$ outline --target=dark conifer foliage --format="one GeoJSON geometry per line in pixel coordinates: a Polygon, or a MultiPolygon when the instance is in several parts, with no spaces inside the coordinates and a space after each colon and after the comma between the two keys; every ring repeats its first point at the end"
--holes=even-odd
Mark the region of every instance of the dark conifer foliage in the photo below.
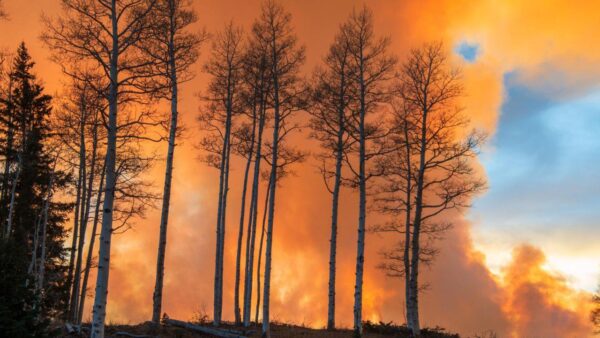
{"type": "Polygon", "coordinates": [[[23,42],[19,47],[9,73],[7,96],[2,98],[0,110],[0,146],[3,165],[0,206],[2,221],[2,233],[0,243],[0,327],[3,333],[16,337],[38,337],[46,335],[47,319],[41,318],[60,317],[64,310],[68,291],[65,284],[66,252],[63,244],[65,237],[65,224],[71,204],[59,202],[52,198],[68,187],[69,176],[55,168],[61,150],[51,146],[51,131],[49,127],[52,97],[43,93],[44,89],[33,72],[34,63],[23,42]]]}

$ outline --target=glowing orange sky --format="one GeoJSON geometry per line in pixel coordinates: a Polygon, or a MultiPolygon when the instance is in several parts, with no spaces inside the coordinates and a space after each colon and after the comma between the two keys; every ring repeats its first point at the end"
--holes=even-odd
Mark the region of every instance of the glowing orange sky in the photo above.
{"type": "MultiPolygon", "coordinates": [[[[567,74],[562,80],[568,83],[588,84],[600,71],[600,44],[590,40],[600,20],[600,4],[593,6],[592,2],[554,1],[451,1],[411,1],[380,0],[366,2],[375,12],[376,32],[392,36],[393,50],[401,59],[408,49],[427,41],[443,39],[450,49],[462,40],[479,44],[482,53],[475,64],[465,64],[457,55],[455,62],[463,68],[466,91],[465,106],[475,125],[494,132],[499,118],[499,109],[504,97],[502,78],[507,71],[518,70],[523,82],[540,85],[540,90],[546,90],[542,70],[549,65],[567,74]]],[[[506,281],[501,281],[487,269],[483,255],[473,249],[471,226],[460,215],[451,215],[457,224],[441,244],[441,254],[434,267],[422,277],[432,285],[423,298],[424,324],[439,325],[468,335],[493,329],[502,337],[512,335],[517,337],[541,327],[544,323],[523,319],[528,314],[545,310],[564,316],[564,327],[553,327],[551,333],[563,337],[583,337],[589,333],[581,293],[570,290],[561,278],[541,270],[544,255],[531,247],[516,249],[515,257],[535,256],[523,268],[544,280],[521,280],[514,264],[505,267],[506,281]],[[537,303],[524,304],[517,296],[529,293],[534,297],[541,297],[537,303]],[[543,298],[549,293],[556,293],[556,299],[543,298]],[[576,299],[579,306],[565,307],[576,299]]],[[[200,105],[194,94],[203,89],[206,80],[198,63],[196,79],[183,86],[180,112],[187,131],[181,146],[177,148],[165,278],[164,311],[174,318],[189,319],[195,311],[211,313],[217,185],[217,172],[198,161],[196,116],[200,105]]],[[[274,248],[272,315],[274,320],[322,326],[326,316],[326,298],[328,239],[328,196],[312,160],[296,169],[297,175],[284,181],[278,196],[274,248]]],[[[137,322],[150,319],[159,213],[151,212],[146,219],[137,221],[134,229],[114,239],[108,307],[108,320],[137,322]]],[[[6,0],[5,7],[10,16],[10,21],[0,23],[0,46],[13,50],[22,39],[28,44],[37,63],[37,71],[51,93],[60,91],[61,78],[58,67],[48,60],[48,54],[37,37],[42,29],[38,18],[42,12],[52,16],[60,12],[57,0],[6,0]]],[[[319,63],[339,25],[360,1],[284,0],[284,5],[293,14],[293,24],[301,41],[307,48],[307,73],[319,63]]],[[[379,249],[397,239],[370,234],[367,240],[365,288],[365,319],[403,322],[401,281],[386,278],[377,268],[379,249]]],[[[339,243],[338,323],[349,325],[351,320],[356,230],[356,195],[346,190],[342,197],[339,243]]],[[[192,0],[200,18],[198,28],[205,26],[210,32],[220,28],[231,19],[247,28],[258,13],[260,1],[192,0]]],[[[242,170],[239,161],[233,165],[226,248],[225,317],[232,318],[234,248],[242,170]]],[[[159,164],[151,172],[158,188],[162,183],[163,166],[159,164]]],[[[303,138],[297,145],[312,150],[316,144],[303,138]]],[[[207,45],[202,48],[203,57],[209,53],[207,45]]]]}

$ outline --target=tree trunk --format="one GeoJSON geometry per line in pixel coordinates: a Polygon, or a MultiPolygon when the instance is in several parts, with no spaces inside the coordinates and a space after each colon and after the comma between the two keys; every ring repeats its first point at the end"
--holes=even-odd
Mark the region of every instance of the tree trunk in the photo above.
{"type": "Polygon", "coordinates": [[[365,87],[361,72],[360,90],[359,143],[359,217],[357,247],[356,270],[356,276],[354,300],[354,333],[358,336],[362,336],[362,292],[364,264],[365,232],[366,216],[366,177],[365,158],[366,154],[365,123],[365,87]]]}
{"type": "MultiPolygon", "coordinates": [[[[420,233],[422,216],[423,193],[425,170],[426,140],[427,132],[427,118],[428,112],[425,105],[422,111],[421,131],[419,169],[417,177],[417,181],[415,207],[415,213],[413,225],[411,266],[410,281],[410,296],[408,304],[412,321],[411,328],[414,336],[420,336],[420,328],[418,306],[418,280],[420,249],[420,233]]],[[[426,97],[423,101],[427,102],[426,97]]]]}
{"type": "Polygon", "coordinates": [[[265,96],[261,92],[261,100],[259,122],[257,145],[254,170],[253,175],[253,180],[250,215],[248,224],[247,233],[246,263],[245,272],[244,299],[244,304],[243,319],[245,328],[250,325],[251,315],[251,306],[252,294],[254,254],[257,218],[258,198],[259,188],[260,166],[262,159],[262,139],[266,117],[265,106],[265,96]]]}
{"type": "Polygon", "coordinates": [[[6,231],[5,238],[9,238],[11,234],[12,230],[12,226],[15,200],[16,196],[16,190],[18,182],[19,181],[22,168],[22,156],[18,154],[18,164],[14,179],[11,186],[10,199],[7,221],[6,231]]]}
{"type": "Polygon", "coordinates": [[[68,295],[67,312],[67,319],[69,316],[69,312],[72,301],[71,294],[74,278],[74,273],[75,263],[76,257],[77,239],[79,235],[79,210],[81,206],[81,189],[84,182],[82,175],[81,158],[80,159],[78,177],[76,188],[76,195],[74,215],[73,222],[73,235],[72,239],[70,252],[69,265],[67,277],[67,289],[69,293],[68,295]]]}
{"type": "MultiPolygon", "coordinates": [[[[178,119],[178,88],[177,71],[175,62],[174,37],[172,28],[170,32],[169,49],[169,61],[171,88],[171,116],[166,165],[160,226],[159,244],[157,256],[157,262],[155,286],[153,297],[153,307],[152,322],[158,324],[160,320],[162,305],[162,299],[165,255],[167,240],[167,232],[170,202],[174,155],[176,143],[176,139],[178,119]]],[[[172,18],[175,13],[170,13],[172,18]]]]}
{"type": "Polygon", "coordinates": [[[87,214],[89,211],[89,198],[91,198],[91,185],[93,181],[93,165],[95,165],[95,152],[92,156],[92,167],[90,173],[90,182],[86,184],[87,175],[86,174],[87,169],[86,156],[85,128],[86,116],[86,107],[83,97],[82,100],[82,105],[80,133],[80,155],[81,177],[81,182],[80,219],[79,223],[80,227],[79,231],[80,235],[78,239],[77,253],[71,298],[69,312],[72,322],[77,322],[76,314],[77,315],[79,291],[81,276],[81,271],[83,252],[83,248],[85,243],[85,239],[87,224],[87,214]]]}
{"type": "Polygon", "coordinates": [[[7,133],[5,155],[6,156],[4,170],[0,203],[1,201],[1,220],[7,220],[3,224],[3,230],[0,236],[3,236],[8,233],[8,211],[5,207],[9,193],[9,183],[10,169],[13,159],[13,153],[14,131],[13,122],[12,99],[12,77],[9,75],[8,98],[7,102],[8,118],[6,135],[7,133]],[[4,217],[6,213],[6,218],[4,217]]]}
{"type": "Polygon", "coordinates": [[[328,310],[327,329],[331,330],[335,329],[335,305],[336,263],[337,241],[338,216],[339,196],[341,181],[341,174],[344,146],[344,142],[343,138],[345,126],[344,107],[345,109],[344,95],[345,79],[343,74],[344,69],[342,66],[342,73],[339,97],[340,101],[338,109],[338,125],[339,127],[337,135],[336,156],[334,187],[332,197],[332,209],[329,268],[328,297],[328,310]]]}
{"type": "MultiPolygon", "coordinates": [[[[83,298],[79,295],[85,295],[85,291],[80,291],[81,279],[81,270],[83,263],[83,252],[85,244],[85,237],[89,221],[93,188],[96,175],[96,168],[98,156],[98,128],[99,124],[98,119],[99,112],[96,112],[94,120],[92,147],[92,157],[90,165],[90,174],[87,187],[87,195],[85,199],[85,210],[80,224],[82,228],[80,239],[77,263],[77,288],[76,301],[76,305],[73,309],[73,322],[80,324],[81,322],[79,307],[81,309],[80,303],[83,302],[83,298]]],[[[95,228],[91,235],[93,239],[95,232],[95,228]]],[[[100,196],[100,192],[98,192],[98,196],[100,196]]],[[[87,251],[91,251],[89,247],[87,251]]]]}
{"type": "Polygon", "coordinates": [[[408,129],[407,116],[404,116],[404,131],[406,158],[406,202],[405,235],[404,250],[403,265],[404,263],[405,291],[405,300],[407,328],[412,329],[412,311],[408,309],[408,303],[411,295],[410,284],[410,246],[411,234],[410,230],[411,226],[411,208],[412,204],[411,197],[412,182],[411,151],[408,129]]]}
{"type": "Polygon", "coordinates": [[[227,91],[226,114],[225,131],[223,141],[223,146],[221,155],[220,174],[219,201],[217,218],[217,238],[216,251],[215,270],[214,305],[214,313],[213,324],[216,326],[220,325],[222,312],[223,276],[225,234],[226,204],[228,185],[228,176],[230,145],[230,138],[232,111],[232,91],[230,79],[228,77],[227,91]]]}
{"type": "Polygon", "coordinates": [[[91,338],[104,338],[104,325],[106,314],[106,308],[108,288],[111,241],[112,233],[113,213],[116,179],[116,152],[117,130],[118,96],[118,78],[119,34],[117,24],[116,1],[112,0],[111,6],[112,34],[112,46],[110,64],[109,116],[107,142],[105,196],[103,206],[102,226],[100,235],[98,267],[91,333],[91,338]]]}
{"type": "Polygon", "coordinates": [[[37,280],[37,288],[40,305],[42,303],[41,300],[42,292],[44,285],[45,272],[46,254],[46,241],[49,212],[50,203],[53,195],[53,188],[54,178],[56,167],[58,161],[59,153],[57,153],[53,168],[48,184],[46,196],[44,203],[44,207],[42,216],[41,227],[41,232],[40,255],[38,267],[37,280]]]}
{"type": "Polygon", "coordinates": [[[215,258],[214,292],[213,301],[213,324],[216,326],[220,324],[219,296],[220,272],[221,271],[220,266],[221,262],[220,257],[221,236],[222,234],[221,229],[223,200],[224,178],[224,167],[226,147],[224,143],[223,152],[221,160],[219,182],[218,208],[217,215],[216,235],[215,258]]]}
{"type": "Polygon", "coordinates": [[[256,272],[257,280],[257,298],[255,316],[255,322],[258,323],[259,317],[259,313],[261,298],[261,286],[260,284],[261,266],[263,247],[265,230],[267,210],[268,209],[269,195],[270,191],[271,179],[269,181],[267,189],[267,193],[265,199],[263,216],[261,232],[258,255],[257,268],[257,274],[256,272]]]}
{"type": "Polygon", "coordinates": [[[94,247],[97,234],[97,227],[99,219],[100,204],[102,200],[104,184],[105,175],[106,161],[104,161],[103,164],[97,196],[95,208],[95,212],[94,216],[93,223],[86,261],[86,266],[84,270],[84,274],[82,284],[80,298],[78,313],[78,323],[76,324],[81,324],[83,317],[83,313],[87,290],[88,279],[91,268],[94,247]]]}
{"type": "Polygon", "coordinates": [[[273,92],[274,96],[273,100],[274,116],[273,139],[270,186],[270,197],[268,205],[268,221],[265,256],[265,272],[263,294],[263,312],[262,337],[270,337],[270,318],[269,314],[270,308],[270,286],[271,276],[272,254],[273,230],[277,180],[278,158],[280,115],[279,89],[276,51],[274,45],[276,41],[273,41],[272,51],[273,59],[273,92]]]}
{"type": "Polygon", "coordinates": [[[240,287],[241,261],[241,257],[243,238],[245,215],[246,200],[248,180],[253,155],[255,139],[256,125],[256,107],[254,108],[253,119],[252,134],[250,144],[250,148],[245,168],[242,192],[240,216],[240,223],[238,236],[236,260],[235,286],[234,293],[234,312],[236,325],[241,324],[241,314],[239,297],[240,287]]]}
{"type": "MultiPolygon", "coordinates": [[[[38,279],[34,274],[34,269],[37,270],[36,264],[37,262],[37,250],[39,246],[39,233],[41,229],[41,224],[43,216],[43,211],[41,211],[37,218],[37,220],[35,223],[34,233],[32,243],[32,250],[30,262],[29,266],[27,271],[29,275],[33,275],[34,279],[38,279]]],[[[26,286],[29,282],[29,279],[26,280],[26,286]]],[[[37,271],[35,273],[37,275],[37,271]]]]}

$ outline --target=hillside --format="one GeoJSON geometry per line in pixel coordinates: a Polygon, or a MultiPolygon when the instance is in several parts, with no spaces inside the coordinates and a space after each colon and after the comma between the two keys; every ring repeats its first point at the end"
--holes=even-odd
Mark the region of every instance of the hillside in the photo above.
{"type": "MultiPolygon", "coordinates": [[[[212,335],[202,334],[190,329],[178,327],[171,325],[163,325],[159,328],[155,328],[148,322],[143,324],[133,325],[111,325],[106,327],[106,337],[120,338],[125,337],[143,338],[158,337],[170,338],[215,337],[212,335]]],[[[329,331],[322,329],[314,329],[296,325],[292,325],[279,323],[271,324],[272,337],[335,338],[352,337],[352,331],[347,329],[342,329],[333,331],[329,331]]],[[[412,337],[407,327],[395,325],[390,323],[377,323],[365,322],[364,327],[364,333],[363,337],[369,338],[388,337],[412,337]]],[[[422,332],[422,338],[461,338],[458,334],[447,333],[444,329],[438,328],[433,329],[424,329],[422,332]]],[[[235,330],[245,334],[246,337],[260,337],[261,328],[257,325],[253,325],[250,329],[246,329],[229,324],[225,324],[222,328],[226,330],[235,330]]],[[[72,334],[70,335],[65,333],[62,337],[88,337],[84,334],[72,334]]],[[[84,332],[89,331],[89,326],[84,326],[84,332]]],[[[203,324],[204,327],[211,328],[210,324],[203,324]]]]}

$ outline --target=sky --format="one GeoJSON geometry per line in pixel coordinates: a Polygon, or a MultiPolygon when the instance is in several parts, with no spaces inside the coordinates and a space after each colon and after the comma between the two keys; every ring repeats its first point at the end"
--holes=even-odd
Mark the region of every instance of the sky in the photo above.
{"type": "MultiPolygon", "coordinates": [[[[491,135],[476,165],[489,182],[487,191],[474,199],[471,210],[446,215],[455,225],[440,243],[440,255],[434,265],[425,271],[422,279],[431,285],[422,298],[422,317],[425,324],[438,325],[468,335],[494,330],[501,337],[587,337],[591,332],[587,318],[590,292],[594,290],[600,277],[600,171],[600,44],[596,43],[600,10],[592,1],[445,0],[411,1],[281,0],[292,15],[292,22],[301,43],[307,47],[307,61],[303,70],[307,75],[319,64],[338,27],[354,8],[365,3],[374,11],[376,33],[392,37],[391,51],[402,60],[409,50],[430,41],[443,41],[454,65],[462,68],[465,93],[463,104],[474,128],[484,129],[491,135]]],[[[196,94],[204,89],[207,78],[200,67],[210,53],[210,44],[205,44],[194,80],[181,87],[181,118],[186,130],[175,155],[175,171],[165,277],[164,310],[173,318],[189,319],[196,314],[211,314],[215,219],[218,173],[200,162],[195,146],[201,134],[195,120],[201,106],[196,94]]],[[[319,177],[315,161],[308,160],[282,183],[276,211],[272,312],[274,319],[320,327],[326,318],[328,215],[329,196],[319,177]]],[[[134,228],[114,240],[109,292],[108,319],[114,322],[139,322],[150,318],[159,212],[151,211],[145,219],[136,220],[134,228]]],[[[39,39],[42,13],[51,17],[61,14],[58,0],[4,0],[9,20],[0,23],[0,47],[14,51],[18,43],[25,40],[37,64],[36,70],[50,94],[60,94],[64,78],[39,39]]],[[[371,233],[367,237],[364,308],[366,319],[403,322],[401,281],[388,278],[377,268],[380,250],[398,240],[371,233]]],[[[356,232],[356,194],[347,190],[342,192],[339,243],[337,323],[351,326],[356,232]]],[[[191,0],[200,20],[194,29],[220,30],[230,19],[247,30],[260,9],[260,1],[191,0]]],[[[234,243],[242,166],[240,160],[233,161],[232,186],[226,251],[225,318],[232,318],[234,243]]],[[[148,175],[157,187],[161,187],[164,166],[158,163],[148,175]]],[[[317,145],[302,135],[294,137],[296,146],[315,151],[317,145]]],[[[156,151],[164,151],[167,145],[157,146],[156,151]]],[[[377,216],[369,217],[371,224],[377,222],[377,216]]]]}
{"type": "Polygon", "coordinates": [[[599,238],[600,197],[600,173],[597,169],[600,159],[600,88],[592,87],[580,93],[563,98],[558,97],[552,93],[544,93],[519,83],[514,72],[504,75],[506,98],[502,105],[499,126],[487,149],[482,155],[482,160],[488,176],[489,191],[476,200],[471,215],[476,225],[476,233],[483,251],[487,253],[488,260],[495,269],[502,265],[510,256],[506,250],[520,242],[533,243],[548,253],[548,267],[564,274],[574,286],[591,291],[595,290],[600,275],[599,244],[594,238],[599,238]]]}

